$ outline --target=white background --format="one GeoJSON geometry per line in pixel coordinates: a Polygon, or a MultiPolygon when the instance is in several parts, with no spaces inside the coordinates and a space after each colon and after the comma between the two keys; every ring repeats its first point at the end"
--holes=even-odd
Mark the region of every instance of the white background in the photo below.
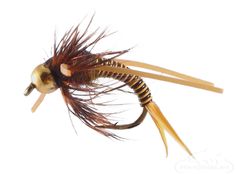
{"type": "MultiPolygon", "coordinates": [[[[168,0],[160,1],[125,1],[85,0],[45,1],[9,0],[0,2],[0,57],[1,63],[0,72],[1,76],[0,95],[0,173],[32,173],[36,174],[49,173],[111,173],[115,174],[128,173],[220,173],[233,172],[236,164],[235,121],[236,113],[235,109],[236,93],[235,67],[236,47],[236,3],[232,0],[224,0],[172,1],[168,0]],[[44,62],[46,58],[50,57],[55,29],[59,38],[72,26],[78,24],[87,14],[88,18],[96,11],[93,26],[109,27],[110,31],[119,31],[114,35],[103,41],[98,48],[102,50],[115,50],[124,49],[135,46],[133,50],[122,58],[143,61],[185,73],[211,81],[224,89],[224,94],[219,94],[158,81],[147,79],[145,80],[151,89],[154,98],[170,122],[195,155],[196,160],[189,158],[182,148],[167,135],[169,147],[169,157],[165,158],[165,151],[158,132],[149,116],[139,127],[129,130],[115,132],[130,140],[118,141],[106,138],[84,126],[77,118],[73,120],[78,133],[78,137],[72,128],[66,107],[59,91],[49,95],[34,115],[29,110],[39,94],[35,91],[28,97],[23,96],[24,89],[30,82],[30,73],[36,65],[44,62]]],[[[139,104],[133,106],[127,117],[131,114],[138,114],[139,104]]],[[[124,95],[123,101],[130,101],[124,95]]]]}

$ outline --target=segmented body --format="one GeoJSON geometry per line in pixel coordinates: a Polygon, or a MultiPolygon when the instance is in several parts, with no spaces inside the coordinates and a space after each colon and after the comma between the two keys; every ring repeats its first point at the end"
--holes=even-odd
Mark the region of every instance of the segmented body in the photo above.
{"type": "MultiPolygon", "coordinates": [[[[112,78],[123,82],[133,89],[135,93],[138,97],[141,105],[142,107],[152,101],[152,99],[150,91],[148,87],[144,81],[139,77],[135,75],[130,75],[122,73],[114,73],[106,71],[100,70],[97,72],[96,73],[96,78],[102,77],[103,78],[112,78]]],[[[105,63],[101,63],[102,65],[120,68],[128,68],[123,64],[114,60],[110,60],[108,61],[103,62],[105,63]]],[[[103,61],[103,59],[98,59],[98,61],[103,61]]]]}

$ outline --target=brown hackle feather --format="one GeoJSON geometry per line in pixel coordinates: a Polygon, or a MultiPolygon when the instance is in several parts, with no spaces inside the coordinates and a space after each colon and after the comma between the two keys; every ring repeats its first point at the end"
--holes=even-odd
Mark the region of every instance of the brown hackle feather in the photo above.
{"type": "Polygon", "coordinates": [[[95,68],[105,62],[115,58],[129,51],[129,49],[124,50],[120,51],[109,51],[98,53],[92,53],[94,46],[100,41],[109,35],[106,30],[104,30],[98,33],[99,28],[95,29],[91,34],[88,34],[88,31],[91,25],[93,18],[92,17],[84,31],[80,31],[80,25],[77,26],[69,30],[62,38],[57,44],[55,40],[53,54],[53,56],[44,64],[49,67],[62,94],[69,111],[78,118],[89,127],[106,136],[115,138],[119,139],[120,137],[102,128],[99,128],[99,126],[104,125],[111,125],[113,124],[108,118],[110,114],[102,113],[98,112],[95,106],[94,100],[100,95],[108,94],[110,92],[114,90],[122,88],[126,84],[123,84],[113,88],[111,85],[96,84],[93,78],[95,71],[91,71],[95,68]],[[60,72],[60,64],[65,64],[69,66],[72,73],[72,77],[67,77],[60,72]],[[80,91],[82,93],[80,96],[80,91]],[[102,61],[98,61],[102,59],[102,61]],[[98,89],[102,88],[102,90],[98,89]]]}

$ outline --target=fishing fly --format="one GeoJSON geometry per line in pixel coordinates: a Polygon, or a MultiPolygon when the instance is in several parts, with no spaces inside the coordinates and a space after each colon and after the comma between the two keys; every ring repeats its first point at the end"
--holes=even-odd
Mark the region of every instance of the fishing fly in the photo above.
{"type": "Polygon", "coordinates": [[[84,124],[98,132],[108,137],[118,138],[118,136],[108,130],[111,129],[128,129],[139,125],[144,119],[148,112],[158,129],[164,144],[166,151],[168,155],[168,150],[165,132],[166,131],[186,150],[188,154],[193,155],[178,135],[164,116],[159,108],[152,98],[150,90],[142,78],[149,78],[192,87],[219,93],[223,92],[222,88],[215,87],[213,83],[207,81],[160,67],[141,62],[129,60],[119,59],[123,54],[127,53],[130,49],[119,51],[107,51],[93,54],[92,50],[97,43],[109,35],[106,30],[100,31],[97,29],[89,34],[88,31],[94,18],[92,17],[83,31],[80,30],[80,25],[72,28],[67,32],[58,43],[55,41],[53,49],[53,53],[52,57],[42,64],[38,65],[33,71],[31,77],[31,82],[24,94],[27,96],[36,88],[41,94],[35,103],[32,108],[32,112],[35,112],[37,108],[43,100],[46,95],[60,89],[62,95],[70,113],[79,118],[84,124]],[[101,95],[108,94],[112,91],[120,89],[125,86],[130,87],[137,96],[140,102],[142,108],[142,112],[138,118],[133,122],[129,124],[115,124],[103,113],[98,112],[94,100],[101,95]],[[115,88],[104,84],[98,84],[96,80],[100,78],[109,78],[123,83],[115,88]],[[153,73],[132,69],[129,67],[136,67],[157,72],[153,73]],[[85,98],[78,94],[81,92],[88,97],[85,98]]]}

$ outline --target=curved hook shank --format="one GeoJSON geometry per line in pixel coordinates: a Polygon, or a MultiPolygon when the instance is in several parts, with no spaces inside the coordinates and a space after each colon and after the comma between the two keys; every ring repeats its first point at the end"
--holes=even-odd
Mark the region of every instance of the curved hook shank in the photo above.
{"type": "Polygon", "coordinates": [[[97,126],[98,128],[113,129],[119,129],[119,130],[123,129],[127,129],[135,127],[139,125],[144,119],[147,113],[147,109],[144,107],[143,106],[143,110],[141,114],[138,118],[138,119],[134,121],[135,122],[129,124],[117,125],[117,123],[109,125],[105,125],[97,126]]]}

